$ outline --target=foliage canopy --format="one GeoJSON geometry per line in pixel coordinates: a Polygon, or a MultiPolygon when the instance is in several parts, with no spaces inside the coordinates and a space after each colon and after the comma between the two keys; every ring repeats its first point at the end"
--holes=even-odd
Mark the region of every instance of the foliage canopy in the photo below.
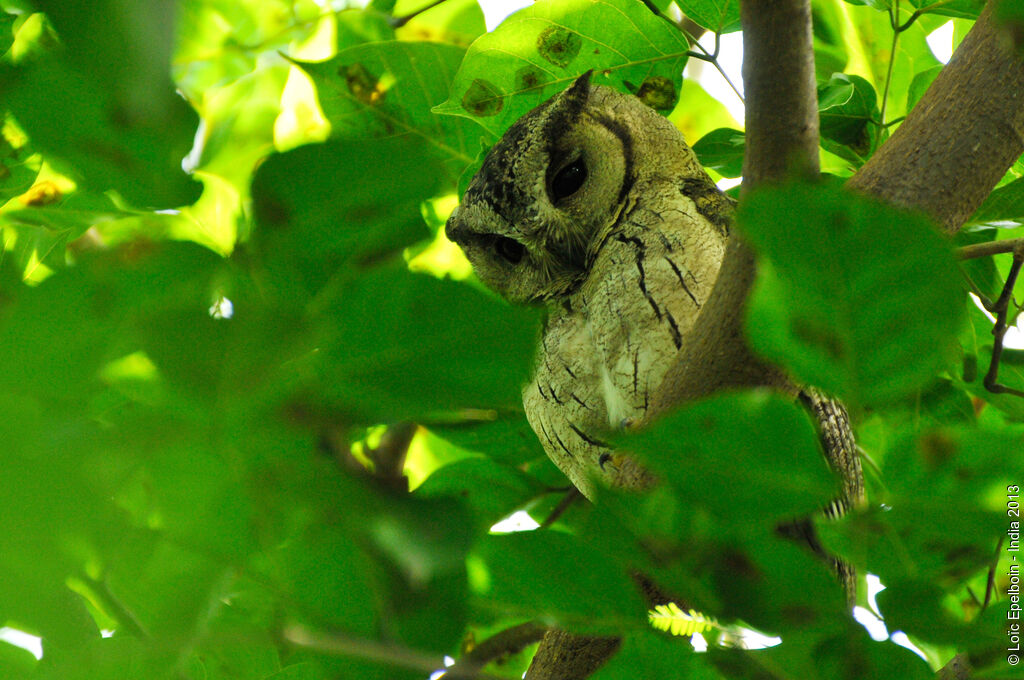
{"type": "MultiPolygon", "coordinates": [[[[488,33],[475,1],[374,0],[364,9],[311,0],[181,0],[164,2],[0,0],[0,203],[0,439],[4,466],[0,484],[0,624],[42,637],[43,658],[0,640],[0,677],[249,679],[424,678],[447,655],[457,659],[492,634],[530,620],[626,638],[600,677],[930,677],[929,664],[891,642],[875,642],[849,618],[828,566],[775,533],[778,522],[813,513],[836,493],[808,418],[787,399],[757,391],[722,395],[686,407],[624,443],[668,482],[644,497],[607,493],[597,505],[575,504],[542,530],[502,535],[489,528],[518,509],[543,522],[558,509],[566,485],[525,424],[518,393],[531,368],[539,311],[511,307],[479,287],[442,233],[445,218],[486,150],[514,120],[589,68],[600,82],[636,94],[686,132],[703,163],[724,178],[740,175],[743,131],[682,69],[688,60],[712,58],[692,47],[681,26],[719,34],[740,30],[738,0],[540,0],[488,33]],[[639,570],[717,621],[781,635],[783,644],[758,652],[715,646],[706,655],[652,628],[633,576],[639,570]]],[[[988,677],[1006,677],[1009,552],[996,550],[1009,529],[1007,485],[1024,485],[1024,399],[988,391],[982,382],[994,349],[991,320],[965,294],[998,299],[1010,267],[1010,255],[956,262],[953,247],[1016,238],[1024,221],[1024,164],[1016,164],[952,244],[923,218],[846,194],[839,187],[880,146],[941,69],[925,37],[950,19],[958,41],[982,9],[979,0],[813,0],[822,156],[829,182],[770,189],[741,203],[739,223],[762,259],[747,325],[759,352],[847,402],[869,465],[869,507],[838,522],[817,522],[826,546],[887,584],[878,603],[891,631],[906,631],[936,668],[964,650],[988,677]]],[[[1000,359],[1000,384],[1024,390],[1024,352],[1007,348],[1000,359]]],[[[488,665],[491,676],[522,677],[532,647],[488,665]]]]}

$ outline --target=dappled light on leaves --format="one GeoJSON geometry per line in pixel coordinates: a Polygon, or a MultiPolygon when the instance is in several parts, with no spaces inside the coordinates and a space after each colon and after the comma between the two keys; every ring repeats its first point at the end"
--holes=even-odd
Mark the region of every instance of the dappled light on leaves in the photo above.
{"type": "MultiPolygon", "coordinates": [[[[522,389],[533,369],[545,313],[508,304],[484,288],[443,228],[490,145],[516,120],[591,68],[593,82],[637,97],[684,130],[702,165],[738,183],[750,140],[719,102],[681,74],[688,62],[715,68],[741,19],[737,0],[539,0],[485,31],[484,14],[472,0],[374,0],[360,7],[316,0],[10,1],[0,10],[0,678],[98,679],[418,680],[480,661],[482,677],[522,678],[547,627],[618,639],[618,651],[593,678],[927,678],[955,652],[968,651],[979,675],[1009,678],[1005,656],[1013,490],[1023,483],[1024,353],[992,335],[994,319],[1016,322],[1023,288],[1006,285],[1024,219],[1024,162],[1014,163],[952,241],[936,233],[925,219],[822,184],[779,187],[741,198],[737,229],[759,254],[758,281],[745,313],[751,344],[800,384],[813,384],[846,400],[868,471],[868,502],[836,522],[820,516],[838,490],[812,421],[788,393],[740,388],[679,407],[657,422],[605,434],[619,449],[602,464],[638,460],[658,479],[646,493],[601,488],[586,502],[548,458],[522,410],[522,389]],[[819,537],[821,548],[887,584],[872,610],[928,660],[855,623],[827,558],[782,535],[794,527],[819,537]],[[706,654],[679,637],[698,632],[706,638],[706,654]],[[753,627],[762,632],[774,647],[743,638],[753,627]],[[1002,393],[985,382],[995,364],[1002,393]]],[[[870,160],[944,71],[927,38],[958,45],[982,9],[979,0],[812,1],[822,167],[845,179],[870,160]]],[[[1020,36],[1021,14],[1009,0],[993,5],[1012,40],[1020,36]]]]}

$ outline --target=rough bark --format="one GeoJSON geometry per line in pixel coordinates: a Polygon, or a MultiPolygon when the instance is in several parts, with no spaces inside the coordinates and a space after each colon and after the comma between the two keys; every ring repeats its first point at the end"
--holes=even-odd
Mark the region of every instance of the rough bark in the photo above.
{"type": "Polygon", "coordinates": [[[615,654],[621,643],[621,639],[616,637],[600,637],[584,636],[557,629],[551,629],[546,633],[526,675],[524,680],[583,680],[595,672],[615,654]]]}
{"type": "MultiPolygon", "coordinates": [[[[810,2],[806,0],[745,0],[741,5],[744,39],[743,76],[747,110],[743,194],[764,183],[778,182],[795,174],[818,175],[818,120],[810,2]]],[[[768,385],[788,389],[790,384],[782,372],[757,359],[748,349],[743,328],[745,301],[754,280],[754,254],[734,233],[727,247],[716,285],[685,345],[686,351],[664,380],[649,413],[652,418],[680,404],[729,387],[768,385]]]]}
{"type": "Polygon", "coordinates": [[[1007,32],[998,28],[992,20],[992,7],[990,2],[952,58],[899,128],[848,183],[849,187],[899,205],[919,209],[931,215],[949,232],[955,232],[977,208],[1010,166],[1024,151],[1024,61],[1013,49],[1007,32]]]}

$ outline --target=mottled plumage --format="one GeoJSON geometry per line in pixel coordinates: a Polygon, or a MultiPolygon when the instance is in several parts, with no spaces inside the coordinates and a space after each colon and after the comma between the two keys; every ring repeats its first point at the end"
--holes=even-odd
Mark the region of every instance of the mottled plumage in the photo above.
{"type": "Polygon", "coordinates": [[[481,281],[512,301],[544,303],[550,310],[533,378],[524,389],[524,405],[529,420],[550,457],[587,496],[592,494],[594,477],[627,487],[645,484],[645,472],[601,443],[607,432],[644,421],[650,397],[660,383],[712,289],[724,251],[732,203],[716,187],[671,123],[634,97],[591,83],[587,73],[566,90],[519,119],[491,150],[445,229],[449,238],[463,247],[481,281]]]}

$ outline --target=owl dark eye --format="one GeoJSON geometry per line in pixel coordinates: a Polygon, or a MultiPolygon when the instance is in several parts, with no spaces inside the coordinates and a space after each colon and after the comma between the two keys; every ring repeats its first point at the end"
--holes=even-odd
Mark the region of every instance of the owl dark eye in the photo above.
{"type": "Polygon", "coordinates": [[[578,191],[587,177],[587,170],[582,158],[580,158],[558,171],[552,180],[551,185],[551,195],[554,202],[559,201],[572,195],[578,191]]]}
{"type": "Polygon", "coordinates": [[[494,248],[496,253],[511,264],[518,264],[522,259],[525,253],[525,249],[523,245],[513,239],[499,236],[494,240],[494,248]]]}

